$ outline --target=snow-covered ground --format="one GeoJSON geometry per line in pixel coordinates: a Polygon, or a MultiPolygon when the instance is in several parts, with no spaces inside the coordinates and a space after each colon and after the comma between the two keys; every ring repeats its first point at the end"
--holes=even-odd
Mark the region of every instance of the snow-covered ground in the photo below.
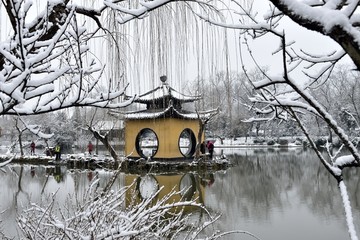
{"type": "Polygon", "coordinates": [[[280,144],[275,142],[272,146],[267,143],[271,140],[269,139],[248,137],[238,137],[236,138],[226,138],[221,141],[219,138],[211,139],[207,139],[213,141],[214,141],[214,146],[218,148],[225,147],[277,147],[281,147],[285,146],[292,147],[301,147],[303,142],[296,140],[299,137],[286,137],[280,138],[281,140],[289,142],[286,144],[280,144]],[[263,139],[263,142],[259,142],[259,139],[263,139]]]}
{"type": "MultiPolygon", "coordinates": [[[[227,148],[225,147],[241,148],[252,147],[250,148],[259,147],[282,147],[286,146],[291,147],[301,147],[302,145],[301,141],[295,140],[300,138],[298,137],[294,137],[280,138],[283,140],[287,140],[288,144],[281,144],[275,143],[272,145],[267,144],[270,140],[270,139],[247,137],[249,138],[243,137],[238,137],[236,138],[226,138],[221,141],[219,138],[209,138],[205,140],[207,141],[209,140],[214,142],[214,146],[217,148],[227,148]],[[259,142],[259,139],[263,139],[263,142],[259,142]]],[[[91,157],[88,153],[80,152],[79,153],[69,154],[63,154],[63,157],[67,157],[86,158],[91,157]]],[[[9,149],[9,145],[0,145],[0,155],[2,156],[7,153],[9,149]]],[[[36,155],[32,157],[47,157],[44,152],[44,149],[36,149],[36,155]]],[[[109,157],[108,152],[103,152],[99,154],[102,158],[109,157]]],[[[24,154],[27,155],[29,154],[29,150],[27,147],[24,154]]],[[[17,152],[17,150],[14,151],[17,152]]]]}

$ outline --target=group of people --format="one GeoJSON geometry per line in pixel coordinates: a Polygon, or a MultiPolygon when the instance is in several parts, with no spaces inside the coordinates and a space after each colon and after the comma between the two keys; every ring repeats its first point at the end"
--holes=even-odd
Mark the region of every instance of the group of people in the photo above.
{"type": "MultiPolygon", "coordinates": [[[[58,141],[53,149],[53,154],[48,148],[46,154],[49,155],[55,155],[55,159],[56,161],[60,161],[61,159],[61,146],[59,142],[58,141]]],[[[35,148],[36,146],[34,141],[32,141],[30,145],[30,153],[31,155],[35,155],[35,148]]],[[[93,151],[93,145],[90,140],[87,146],[88,153],[91,155],[93,151]]]]}
{"type": "MultiPolygon", "coordinates": [[[[55,159],[56,160],[60,160],[61,158],[61,148],[59,143],[57,143],[54,149],[55,159]]],[[[91,142],[90,140],[87,146],[88,152],[91,156],[93,149],[93,144],[91,142]]]]}
{"type": "Polygon", "coordinates": [[[211,159],[213,158],[214,146],[213,142],[211,141],[207,141],[206,145],[205,142],[202,142],[201,146],[200,144],[200,152],[203,154],[205,154],[207,148],[209,153],[209,158],[211,159]]]}
{"type": "MultiPolygon", "coordinates": [[[[55,160],[60,160],[61,158],[61,147],[59,143],[57,143],[53,150],[55,156],[55,160]]],[[[35,151],[36,145],[34,141],[32,141],[30,145],[30,153],[31,155],[35,155],[35,151]]],[[[46,149],[46,155],[53,155],[50,150],[51,149],[46,149]]]]}

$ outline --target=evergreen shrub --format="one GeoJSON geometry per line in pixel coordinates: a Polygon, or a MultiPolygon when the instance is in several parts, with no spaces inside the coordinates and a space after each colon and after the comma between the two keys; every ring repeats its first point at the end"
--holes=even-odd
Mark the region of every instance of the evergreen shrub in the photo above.
{"type": "Polygon", "coordinates": [[[288,145],[288,142],[290,142],[286,139],[279,139],[278,142],[280,145],[288,145]]]}

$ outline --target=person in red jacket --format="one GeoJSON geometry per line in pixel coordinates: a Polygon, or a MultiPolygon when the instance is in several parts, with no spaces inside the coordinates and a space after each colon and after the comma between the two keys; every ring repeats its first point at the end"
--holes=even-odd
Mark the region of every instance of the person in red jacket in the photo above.
{"type": "Polygon", "coordinates": [[[93,145],[90,140],[89,143],[87,147],[88,147],[88,151],[91,156],[93,149],[93,145]]]}

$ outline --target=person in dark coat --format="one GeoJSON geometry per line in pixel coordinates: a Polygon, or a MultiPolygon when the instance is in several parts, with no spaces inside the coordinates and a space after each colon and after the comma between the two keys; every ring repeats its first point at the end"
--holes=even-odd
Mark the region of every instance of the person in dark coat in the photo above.
{"type": "Polygon", "coordinates": [[[200,145],[200,150],[201,154],[205,154],[206,148],[205,150],[206,147],[205,142],[202,142],[200,145]]]}
{"type": "Polygon", "coordinates": [[[33,140],[30,145],[30,154],[33,155],[35,154],[35,144],[33,140]]]}
{"type": "Polygon", "coordinates": [[[209,152],[209,156],[211,160],[213,156],[214,147],[214,144],[210,141],[207,142],[207,147],[209,152]]]}

